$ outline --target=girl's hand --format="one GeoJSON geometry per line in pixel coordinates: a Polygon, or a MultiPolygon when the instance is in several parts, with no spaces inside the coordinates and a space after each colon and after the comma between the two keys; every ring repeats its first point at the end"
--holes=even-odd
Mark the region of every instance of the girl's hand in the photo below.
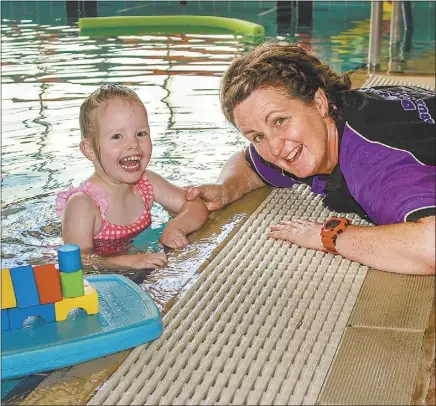
{"type": "Polygon", "coordinates": [[[170,221],[167,225],[163,231],[160,238],[160,242],[167,247],[175,249],[179,249],[183,248],[189,244],[189,240],[188,239],[183,231],[173,226],[170,221]]]}
{"type": "Polygon", "coordinates": [[[138,270],[141,269],[154,269],[160,266],[166,266],[168,261],[166,255],[163,253],[137,253],[139,254],[124,255],[118,258],[126,258],[126,262],[125,266],[129,267],[129,268],[138,270]]]}
{"type": "Polygon", "coordinates": [[[303,220],[296,220],[292,221],[282,221],[277,225],[271,225],[268,235],[269,237],[279,239],[286,240],[301,247],[309,248],[322,251],[324,248],[321,239],[321,235],[320,235],[323,224],[315,222],[303,220]]]}

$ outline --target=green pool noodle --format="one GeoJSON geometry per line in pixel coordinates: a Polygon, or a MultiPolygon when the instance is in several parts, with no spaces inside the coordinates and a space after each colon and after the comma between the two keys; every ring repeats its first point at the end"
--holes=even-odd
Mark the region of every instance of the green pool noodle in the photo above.
{"type": "Polygon", "coordinates": [[[60,272],[62,292],[63,298],[72,298],[79,297],[84,295],[84,284],[83,269],[75,272],[60,272]]]}
{"type": "Polygon", "coordinates": [[[149,27],[184,27],[188,28],[197,27],[199,28],[204,27],[210,28],[212,27],[238,33],[256,36],[264,36],[264,27],[258,24],[238,19],[213,16],[195,16],[183,15],[175,16],[124,16],[102,17],[85,17],[79,19],[78,24],[80,30],[118,28],[147,27],[149,32],[149,27]]]}

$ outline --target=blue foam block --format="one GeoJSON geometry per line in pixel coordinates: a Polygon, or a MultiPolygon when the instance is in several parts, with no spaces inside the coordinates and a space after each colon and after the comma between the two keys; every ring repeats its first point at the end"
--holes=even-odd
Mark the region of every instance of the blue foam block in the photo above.
{"type": "Polygon", "coordinates": [[[2,347],[1,359],[2,379],[7,379],[65,367],[128,349],[158,338],[164,330],[159,310],[149,295],[137,285],[124,276],[118,275],[89,275],[85,277],[98,292],[100,310],[99,314],[80,317],[75,320],[69,319],[65,321],[39,325],[32,328],[25,328],[6,331],[2,333],[1,341],[2,347]]]}
{"type": "Polygon", "coordinates": [[[32,266],[28,265],[29,266],[23,266],[12,268],[10,270],[11,277],[16,298],[18,308],[22,308],[39,305],[40,304],[38,291],[34,275],[32,266]]]}
{"type": "Polygon", "coordinates": [[[56,321],[54,303],[39,305],[30,307],[22,308],[12,308],[8,310],[10,329],[15,329],[22,328],[23,323],[25,319],[31,316],[38,316],[42,318],[45,323],[50,323],[56,321]]]}
{"type": "Polygon", "coordinates": [[[9,320],[8,313],[6,309],[2,309],[1,312],[1,331],[4,331],[9,330],[10,326],[9,325],[9,320]]]}
{"type": "Polygon", "coordinates": [[[80,254],[80,247],[75,244],[66,244],[58,247],[58,254],[59,270],[62,272],[69,273],[78,271],[82,269],[81,259],[80,254]]]}

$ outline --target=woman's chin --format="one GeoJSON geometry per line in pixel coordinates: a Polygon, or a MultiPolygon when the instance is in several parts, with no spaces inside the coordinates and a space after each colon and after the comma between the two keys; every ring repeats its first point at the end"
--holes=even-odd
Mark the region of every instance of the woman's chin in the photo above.
{"type": "Polygon", "coordinates": [[[305,167],[297,166],[299,167],[294,166],[290,166],[290,167],[284,169],[288,172],[299,178],[305,178],[316,175],[316,174],[313,169],[314,168],[305,167]]]}

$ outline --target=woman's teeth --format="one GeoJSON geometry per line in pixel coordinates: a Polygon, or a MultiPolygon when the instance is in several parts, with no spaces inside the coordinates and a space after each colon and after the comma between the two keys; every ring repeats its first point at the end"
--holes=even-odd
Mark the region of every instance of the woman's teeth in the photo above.
{"type": "Polygon", "coordinates": [[[291,162],[298,158],[300,155],[302,151],[303,145],[300,145],[300,146],[293,149],[285,158],[286,161],[291,162]]]}

